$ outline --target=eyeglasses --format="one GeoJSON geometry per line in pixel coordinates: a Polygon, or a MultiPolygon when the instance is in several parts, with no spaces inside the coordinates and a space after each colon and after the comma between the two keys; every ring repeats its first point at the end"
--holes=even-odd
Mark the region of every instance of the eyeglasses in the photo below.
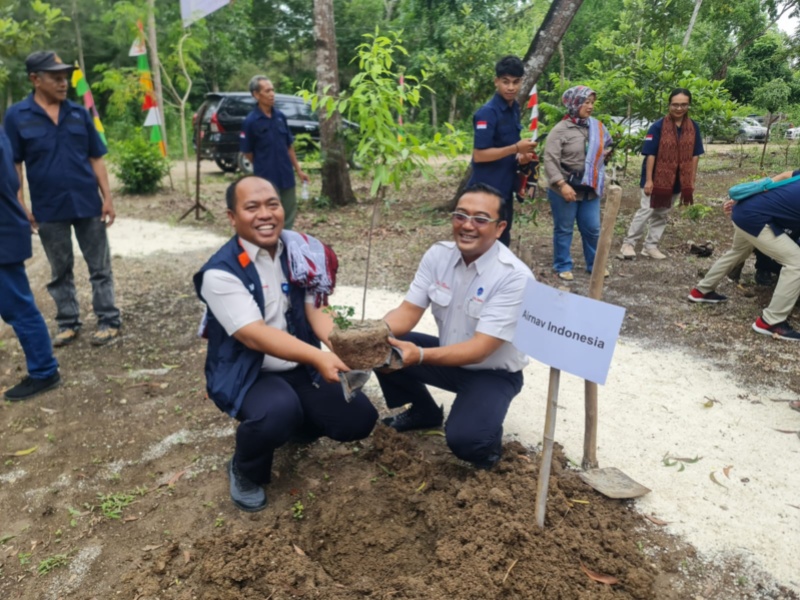
{"type": "Polygon", "coordinates": [[[472,216],[457,211],[451,213],[452,221],[459,224],[464,224],[470,221],[474,223],[476,227],[480,228],[492,223],[498,222],[500,219],[492,219],[488,217],[479,215],[477,216],[472,216]]]}
{"type": "Polygon", "coordinates": [[[677,103],[673,103],[669,105],[671,108],[678,109],[688,109],[691,105],[687,103],[675,104],[677,103]]]}

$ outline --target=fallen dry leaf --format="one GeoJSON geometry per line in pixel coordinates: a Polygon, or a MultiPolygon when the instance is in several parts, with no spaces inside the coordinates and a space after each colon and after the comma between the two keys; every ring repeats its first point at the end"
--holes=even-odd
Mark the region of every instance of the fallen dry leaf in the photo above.
{"type": "Polygon", "coordinates": [[[786,434],[796,434],[800,433],[800,431],[796,430],[790,430],[778,429],[774,429],[775,431],[786,434]]]}
{"type": "Polygon", "coordinates": [[[731,470],[733,467],[733,465],[730,465],[723,468],[723,472],[727,479],[728,477],[729,479],[729,474],[731,470]]]}
{"type": "Polygon", "coordinates": [[[58,410],[44,407],[39,407],[41,411],[42,411],[48,414],[53,414],[58,413],[58,410]]]}
{"type": "Polygon", "coordinates": [[[293,547],[296,553],[302,556],[306,556],[306,554],[301,548],[294,544],[293,543],[293,547]]]}
{"type": "Polygon", "coordinates": [[[38,449],[38,445],[30,448],[23,450],[16,451],[7,455],[10,456],[19,457],[29,455],[36,451],[38,449]]]}
{"type": "Polygon", "coordinates": [[[185,468],[184,470],[180,471],[173,475],[167,483],[167,485],[171,487],[172,486],[186,473],[186,472],[185,468]]]}
{"type": "Polygon", "coordinates": [[[665,521],[651,515],[646,515],[645,513],[644,517],[656,525],[661,526],[665,526],[669,523],[665,521]]]}
{"type": "Polygon", "coordinates": [[[185,564],[187,564],[190,562],[191,558],[190,552],[188,550],[184,550],[183,555],[185,564]]]}
{"type": "Polygon", "coordinates": [[[714,483],[719,486],[727,489],[727,486],[726,486],[718,481],[715,476],[716,471],[712,471],[709,476],[710,480],[714,483]]]}
{"type": "Polygon", "coordinates": [[[579,563],[582,570],[588,577],[594,581],[605,584],[610,585],[618,584],[619,580],[615,577],[590,570],[583,565],[583,563],[579,563]]]}
{"type": "Polygon", "coordinates": [[[149,552],[159,548],[163,546],[163,542],[162,544],[154,545],[149,545],[142,548],[143,552],[149,552]]]}
{"type": "Polygon", "coordinates": [[[133,516],[127,516],[122,519],[122,522],[130,522],[135,521],[139,519],[139,517],[133,516]]]}

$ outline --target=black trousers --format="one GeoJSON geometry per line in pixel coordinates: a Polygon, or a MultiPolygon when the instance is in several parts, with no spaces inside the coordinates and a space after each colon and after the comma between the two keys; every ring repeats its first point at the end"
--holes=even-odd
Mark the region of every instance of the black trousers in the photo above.
{"type": "MultiPolygon", "coordinates": [[[[522,372],[511,372],[499,370],[472,370],[459,367],[444,367],[419,364],[387,374],[376,373],[388,407],[396,408],[410,402],[415,409],[426,411],[439,410],[425,384],[457,393],[445,425],[445,433],[448,446],[459,459],[481,464],[493,455],[499,455],[502,448],[503,423],[512,399],[520,392],[523,381],[522,372]]],[[[433,336],[413,332],[401,338],[424,348],[439,347],[439,339],[433,336]]]]}
{"type": "Polygon", "coordinates": [[[301,366],[286,372],[262,372],[257,380],[247,393],[236,417],[240,422],[236,432],[236,446],[234,458],[240,472],[253,482],[263,484],[270,483],[274,451],[296,434],[324,436],[342,442],[363,439],[371,433],[378,416],[377,410],[363,393],[359,393],[350,403],[346,402],[340,383],[333,384],[322,381],[318,387],[314,385],[306,368],[301,366]]]}

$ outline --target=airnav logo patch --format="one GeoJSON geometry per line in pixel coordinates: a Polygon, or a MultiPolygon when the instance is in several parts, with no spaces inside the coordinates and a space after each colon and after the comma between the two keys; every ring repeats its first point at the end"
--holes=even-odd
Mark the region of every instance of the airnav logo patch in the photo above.
{"type": "Polygon", "coordinates": [[[485,121],[477,121],[476,124],[476,129],[480,130],[484,130],[487,129],[487,122],[485,121]]]}

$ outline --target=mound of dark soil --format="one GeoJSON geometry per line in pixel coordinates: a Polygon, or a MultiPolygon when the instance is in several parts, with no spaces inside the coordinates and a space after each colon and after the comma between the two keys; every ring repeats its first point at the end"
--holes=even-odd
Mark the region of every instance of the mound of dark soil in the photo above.
{"type": "Polygon", "coordinates": [[[452,457],[441,437],[401,435],[381,425],[362,448],[333,447],[325,456],[307,456],[297,468],[309,481],[309,489],[297,490],[292,511],[276,515],[267,527],[199,539],[188,562],[176,543],[127,577],[142,599],[150,597],[211,600],[309,598],[344,600],[360,598],[485,600],[489,598],[652,598],[657,570],[636,545],[643,519],[618,501],[605,499],[581,482],[574,471],[565,469],[565,458],[557,452],[550,487],[546,527],[539,531],[534,522],[534,503],[538,465],[518,443],[507,444],[503,460],[493,472],[478,471],[452,457]],[[619,579],[614,586],[593,581],[582,568],[619,579]]]}

